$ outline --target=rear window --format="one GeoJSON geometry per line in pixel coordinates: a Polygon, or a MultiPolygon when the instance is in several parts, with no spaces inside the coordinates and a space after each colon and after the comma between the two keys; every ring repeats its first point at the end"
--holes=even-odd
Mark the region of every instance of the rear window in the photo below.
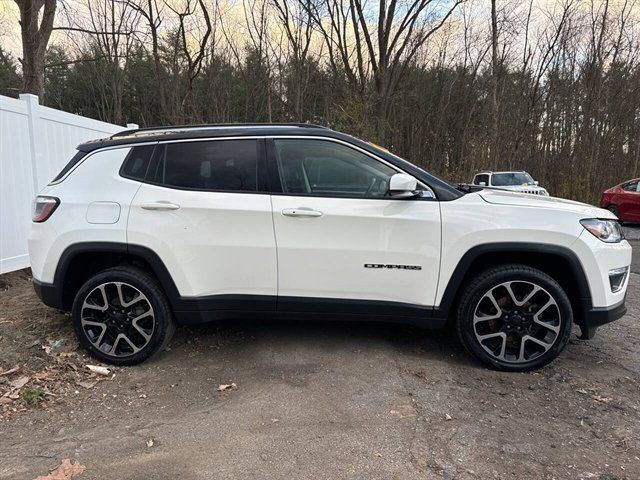
{"type": "Polygon", "coordinates": [[[142,181],[145,179],[149,165],[151,157],[154,151],[155,145],[146,145],[144,146],[137,146],[132,148],[124,162],[120,173],[123,177],[135,180],[142,181]]]}
{"type": "Polygon", "coordinates": [[[164,155],[155,155],[158,160],[147,178],[154,183],[170,187],[190,189],[222,191],[257,191],[257,185],[258,142],[254,140],[216,140],[209,141],[170,143],[164,146],[164,155]]]}
{"type": "Polygon", "coordinates": [[[78,151],[69,162],[65,166],[59,173],[50,183],[55,183],[59,181],[72,169],[88,154],[82,151],[78,151]]]}

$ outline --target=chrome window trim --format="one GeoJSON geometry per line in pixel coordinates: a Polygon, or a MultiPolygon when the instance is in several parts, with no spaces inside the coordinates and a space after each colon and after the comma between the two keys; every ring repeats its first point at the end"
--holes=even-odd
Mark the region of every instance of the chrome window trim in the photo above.
{"type": "MultiPolygon", "coordinates": [[[[139,142],[99,148],[89,153],[58,181],[48,185],[58,185],[89,158],[98,153],[110,150],[123,149],[130,149],[137,146],[157,145],[177,143],[231,140],[261,140],[294,139],[319,140],[337,143],[357,151],[389,167],[399,173],[408,173],[399,167],[368,151],[352,143],[336,138],[319,135],[237,135],[228,136],[193,138],[162,140],[157,140],[146,142],[139,142]]],[[[133,180],[120,176],[122,179],[144,183],[170,189],[179,190],[199,191],[225,193],[262,194],[321,198],[362,199],[364,197],[333,197],[326,195],[319,195],[299,194],[295,195],[284,192],[279,192],[212,190],[188,189],[156,184],[152,182],[133,180]]],[[[405,199],[401,199],[389,197],[377,197],[365,198],[369,200],[391,200],[398,201],[417,200],[438,201],[437,196],[431,187],[416,179],[423,190],[429,192],[430,196],[405,199]]]]}
{"type": "Polygon", "coordinates": [[[127,144],[105,147],[100,148],[95,150],[88,153],[73,167],[62,177],[57,181],[48,183],[47,186],[57,185],[64,181],[67,177],[84,163],[87,159],[91,157],[95,154],[106,151],[120,149],[130,149],[136,146],[141,146],[154,145],[158,143],[157,141],[152,141],[148,142],[144,142],[132,144],[127,144]]]}

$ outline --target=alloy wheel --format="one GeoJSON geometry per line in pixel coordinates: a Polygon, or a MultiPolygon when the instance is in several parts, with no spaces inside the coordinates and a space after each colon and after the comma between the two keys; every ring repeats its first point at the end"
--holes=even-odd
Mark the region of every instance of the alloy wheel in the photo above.
{"type": "Polygon", "coordinates": [[[108,282],[97,286],[85,297],[81,311],[81,327],[88,340],[99,350],[104,354],[115,357],[126,357],[140,352],[151,340],[156,324],[154,310],[149,300],[139,289],[125,282],[108,282]]]}
{"type": "Polygon", "coordinates": [[[538,284],[528,281],[509,281],[497,285],[491,288],[481,297],[474,310],[473,326],[475,337],[484,350],[495,359],[507,363],[522,363],[531,361],[546,353],[554,344],[559,337],[562,319],[558,304],[552,295],[538,284]]]}

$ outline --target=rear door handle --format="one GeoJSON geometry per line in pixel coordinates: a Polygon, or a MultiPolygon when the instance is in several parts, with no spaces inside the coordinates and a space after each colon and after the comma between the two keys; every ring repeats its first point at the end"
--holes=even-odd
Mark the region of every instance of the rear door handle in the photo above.
{"type": "Polygon", "coordinates": [[[157,202],[144,203],[141,205],[141,209],[158,211],[169,210],[178,210],[181,206],[169,202],[159,201],[157,202]]]}
{"type": "Polygon", "coordinates": [[[282,215],[292,217],[320,217],[323,215],[322,212],[304,207],[299,208],[288,208],[282,210],[282,215]]]}

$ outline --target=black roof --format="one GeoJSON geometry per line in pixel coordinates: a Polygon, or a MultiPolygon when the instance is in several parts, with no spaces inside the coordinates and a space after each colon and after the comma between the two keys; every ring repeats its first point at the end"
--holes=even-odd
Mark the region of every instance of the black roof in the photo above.
{"type": "Polygon", "coordinates": [[[239,123],[237,124],[214,124],[198,125],[153,127],[121,131],[109,137],[94,140],[83,143],[78,146],[78,151],[89,152],[101,148],[120,145],[159,141],[187,139],[208,138],[226,136],[254,136],[277,135],[291,135],[338,136],[343,135],[324,127],[310,124],[296,123],[269,124],[261,123],[255,123],[249,124],[239,123]]]}
{"type": "Polygon", "coordinates": [[[354,137],[318,125],[294,123],[278,124],[254,124],[217,124],[144,128],[119,132],[109,137],[86,142],[79,145],[78,150],[87,153],[104,147],[161,141],[205,138],[228,137],[283,135],[290,136],[307,136],[324,137],[338,139],[354,145],[383,159],[409,173],[428,185],[434,190],[439,200],[453,200],[463,195],[459,190],[411,163],[392,154],[384,149],[354,137]]]}

